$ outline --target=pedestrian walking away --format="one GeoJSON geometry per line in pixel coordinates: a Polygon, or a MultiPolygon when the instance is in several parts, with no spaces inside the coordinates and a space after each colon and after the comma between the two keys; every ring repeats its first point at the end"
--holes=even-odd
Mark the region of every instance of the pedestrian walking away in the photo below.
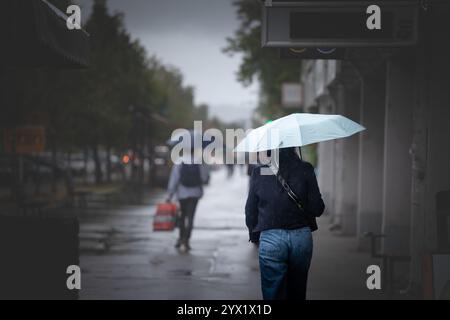
{"type": "Polygon", "coordinates": [[[194,160],[194,150],[190,155],[182,158],[181,163],[173,165],[171,172],[168,187],[168,195],[167,202],[170,202],[174,196],[177,198],[180,204],[180,210],[181,212],[178,223],[179,229],[179,237],[176,243],[175,247],[180,248],[183,244],[188,251],[191,247],[189,242],[192,232],[196,208],[199,200],[203,195],[203,185],[209,181],[209,170],[207,166],[203,164],[196,164],[194,160]]]}
{"type": "Polygon", "coordinates": [[[245,209],[247,226],[249,230],[250,242],[259,243],[259,260],[263,298],[267,300],[284,299],[295,299],[304,300],[306,296],[307,279],[313,250],[313,244],[311,232],[317,230],[315,218],[320,216],[323,212],[325,207],[318,187],[314,169],[312,165],[300,159],[298,148],[279,149],[278,161],[271,161],[272,165],[258,166],[253,170],[250,182],[250,189],[245,209]],[[264,171],[269,169],[274,173],[269,175],[264,171]]]}

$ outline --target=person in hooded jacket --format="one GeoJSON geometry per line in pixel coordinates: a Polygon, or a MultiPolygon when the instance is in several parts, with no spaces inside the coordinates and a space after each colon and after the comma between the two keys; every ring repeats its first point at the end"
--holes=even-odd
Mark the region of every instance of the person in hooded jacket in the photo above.
{"type": "Polygon", "coordinates": [[[246,219],[246,224],[249,230],[250,242],[259,243],[259,259],[262,292],[264,300],[294,299],[306,300],[307,279],[313,250],[313,241],[311,232],[317,230],[316,218],[322,214],[325,208],[317,182],[314,166],[300,159],[299,148],[284,148],[278,150],[278,157],[272,156],[271,164],[257,166],[253,171],[250,181],[250,189],[245,209],[246,219]],[[277,177],[281,176],[295,195],[298,201],[293,200],[277,177]]]}
{"type": "Polygon", "coordinates": [[[193,230],[194,218],[198,202],[203,196],[203,186],[209,183],[209,167],[205,164],[195,164],[202,161],[195,161],[195,150],[193,149],[190,155],[182,157],[180,163],[174,165],[172,168],[168,185],[168,196],[166,202],[170,203],[175,195],[180,204],[180,210],[181,212],[178,223],[179,229],[179,237],[175,245],[176,248],[180,248],[183,244],[186,250],[190,250],[190,238],[193,230]]]}

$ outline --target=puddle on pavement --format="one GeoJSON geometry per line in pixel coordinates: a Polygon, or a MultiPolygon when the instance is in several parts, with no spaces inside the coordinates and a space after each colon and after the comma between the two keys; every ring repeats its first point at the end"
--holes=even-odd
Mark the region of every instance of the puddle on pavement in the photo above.
{"type": "Polygon", "coordinates": [[[186,269],[176,269],[172,270],[169,270],[168,273],[174,276],[192,276],[193,274],[192,270],[186,269]]]}
{"type": "Polygon", "coordinates": [[[216,273],[208,276],[204,276],[200,278],[201,280],[208,281],[219,281],[228,279],[232,276],[230,274],[226,273],[216,273]]]}
{"type": "Polygon", "coordinates": [[[228,273],[220,273],[208,274],[210,273],[205,274],[205,272],[199,272],[193,271],[189,269],[172,269],[174,270],[169,270],[168,272],[171,276],[178,277],[196,277],[200,280],[207,281],[221,281],[229,279],[232,276],[228,273]]]}

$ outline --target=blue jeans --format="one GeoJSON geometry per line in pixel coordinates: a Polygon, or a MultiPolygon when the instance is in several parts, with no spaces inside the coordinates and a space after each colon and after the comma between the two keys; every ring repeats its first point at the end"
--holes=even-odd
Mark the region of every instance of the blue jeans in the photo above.
{"type": "Polygon", "coordinates": [[[261,278],[262,291],[264,300],[292,299],[305,300],[306,296],[307,279],[312,255],[313,245],[312,236],[310,227],[290,230],[280,229],[274,229],[261,232],[259,250],[259,259],[261,278]]]}

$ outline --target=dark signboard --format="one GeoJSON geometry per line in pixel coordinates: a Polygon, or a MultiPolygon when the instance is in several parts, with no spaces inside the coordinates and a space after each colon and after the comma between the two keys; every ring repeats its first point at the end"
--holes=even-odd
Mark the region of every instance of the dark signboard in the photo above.
{"type": "Polygon", "coordinates": [[[264,4],[263,13],[263,28],[262,45],[266,47],[305,48],[312,47],[316,48],[325,47],[329,48],[356,47],[393,47],[409,46],[417,44],[419,7],[416,1],[379,1],[375,2],[365,1],[310,1],[303,2],[295,1],[271,1],[267,0],[264,4]],[[376,3],[379,28],[368,28],[369,22],[374,15],[369,8],[376,3]]]}
{"type": "Polygon", "coordinates": [[[294,11],[290,13],[290,38],[295,40],[300,39],[340,39],[344,37],[354,39],[380,40],[381,39],[388,40],[393,38],[394,34],[394,17],[393,12],[385,12],[382,17],[382,22],[383,26],[381,30],[369,30],[366,26],[367,15],[362,12],[355,11],[355,12],[300,12],[294,11]]]}
{"type": "Polygon", "coordinates": [[[8,154],[14,153],[19,154],[27,154],[40,153],[45,151],[45,128],[41,126],[24,126],[15,128],[5,129],[4,134],[4,152],[8,154]]]}

